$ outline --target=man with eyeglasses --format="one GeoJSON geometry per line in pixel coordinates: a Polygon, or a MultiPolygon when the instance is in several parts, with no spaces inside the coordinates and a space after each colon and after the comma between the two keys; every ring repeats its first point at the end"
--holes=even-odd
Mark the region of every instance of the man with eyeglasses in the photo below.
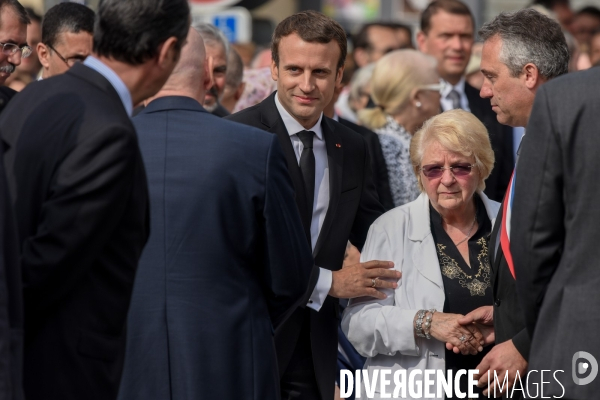
{"type": "Polygon", "coordinates": [[[93,32],[95,15],[93,11],[84,5],[69,2],[58,4],[48,10],[43,20],[42,27],[42,40],[37,46],[37,51],[42,67],[42,80],[63,73],[77,63],[83,62],[92,51],[93,32]]]}
{"type": "Polygon", "coordinates": [[[15,70],[16,66],[20,65],[22,59],[28,57],[31,53],[31,49],[27,44],[26,40],[27,36],[27,25],[31,22],[23,6],[17,0],[0,0],[0,105],[0,113],[16,92],[10,88],[2,86],[6,80],[15,70]]]}

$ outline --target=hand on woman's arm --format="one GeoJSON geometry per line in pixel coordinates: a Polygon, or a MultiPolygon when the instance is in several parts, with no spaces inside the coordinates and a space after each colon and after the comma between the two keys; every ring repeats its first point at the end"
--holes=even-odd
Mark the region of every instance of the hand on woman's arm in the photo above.
{"type": "Polygon", "coordinates": [[[430,332],[431,336],[438,340],[452,345],[455,353],[461,352],[463,354],[476,354],[483,350],[484,338],[479,329],[473,324],[463,326],[458,321],[464,316],[457,314],[435,312],[432,317],[430,332]]]}

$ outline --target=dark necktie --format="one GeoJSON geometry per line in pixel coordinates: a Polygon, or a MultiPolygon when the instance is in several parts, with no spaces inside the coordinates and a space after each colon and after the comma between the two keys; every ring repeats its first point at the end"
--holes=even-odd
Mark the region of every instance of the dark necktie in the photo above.
{"type": "Polygon", "coordinates": [[[456,90],[452,89],[448,95],[447,98],[451,100],[452,102],[452,109],[458,109],[462,108],[460,104],[460,95],[456,90]]]}
{"type": "Polygon", "coordinates": [[[313,144],[314,132],[303,130],[305,131],[298,132],[297,135],[301,141],[304,147],[301,154],[300,161],[300,168],[302,173],[309,209],[312,216],[315,188],[315,159],[313,149],[313,144]]]}

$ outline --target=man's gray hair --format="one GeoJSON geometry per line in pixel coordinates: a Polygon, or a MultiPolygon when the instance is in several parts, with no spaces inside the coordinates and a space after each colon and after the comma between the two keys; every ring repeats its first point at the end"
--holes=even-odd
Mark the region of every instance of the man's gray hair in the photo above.
{"type": "Polygon", "coordinates": [[[498,35],[502,41],[502,47],[500,53],[500,59],[509,69],[513,77],[519,76],[524,66],[529,63],[535,64],[543,78],[550,79],[568,72],[569,53],[565,38],[558,23],[546,16],[532,9],[524,9],[510,13],[505,12],[501,13],[490,22],[485,24],[479,32],[480,38],[486,41],[498,35]]]}
{"type": "Polygon", "coordinates": [[[212,46],[216,44],[220,44],[225,50],[226,54],[230,53],[229,52],[229,42],[225,36],[218,28],[211,24],[201,22],[197,22],[192,25],[195,30],[201,35],[204,41],[205,45],[212,46]]]}

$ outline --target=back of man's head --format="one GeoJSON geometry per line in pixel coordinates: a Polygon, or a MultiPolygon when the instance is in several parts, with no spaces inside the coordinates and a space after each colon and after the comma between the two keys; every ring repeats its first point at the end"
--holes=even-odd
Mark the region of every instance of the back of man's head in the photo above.
{"type": "Polygon", "coordinates": [[[519,76],[524,66],[529,63],[534,64],[543,78],[547,80],[568,72],[569,53],[565,38],[560,26],[556,21],[532,9],[524,9],[511,13],[502,13],[481,28],[479,34],[484,42],[498,36],[502,41],[502,48],[499,56],[502,63],[506,65],[513,77],[519,76]]]}
{"type": "Polygon", "coordinates": [[[468,6],[459,0],[433,0],[421,14],[420,27],[421,31],[428,35],[431,25],[432,17],[441,11],[454,15],[461,15],[470,17],[473,28],[475,27],[474,18],[468,6]]]}
{"type": "Polygon", "coordinates": [[[192,97],[202,104],[204,97],[205,85],[209,80],[208,73],[205,69],[206,59],[206,55],[203,38],[194,28],[190,28],[187,37],[186,45],[182,49],[179,61],[161,90],[157,93],[156,98],[161,97],[178,95],[192,97]]]}
{"type": "Polygon", "coordinates": [[[93,34],[95,14],[90,8],[80,4],[68,2],[69,3],[59,3],[48,10],[44,17],[42,25],[42,42],[48,46],[55,47],[60,35],[64,32],[69,32],[73,33],[86,32],[93,34]]]}
{"type": "Polygon", "coordinates": [[[156,56],[159,51],[159,46],[169,38],[174,36],[177,40],[176,46],[179,50],[183,44],[188,33],[190,13],[188,0],[100,0],[94,32],[93,50],[97,55],[132,65],[139,65],[156,56]]]}

